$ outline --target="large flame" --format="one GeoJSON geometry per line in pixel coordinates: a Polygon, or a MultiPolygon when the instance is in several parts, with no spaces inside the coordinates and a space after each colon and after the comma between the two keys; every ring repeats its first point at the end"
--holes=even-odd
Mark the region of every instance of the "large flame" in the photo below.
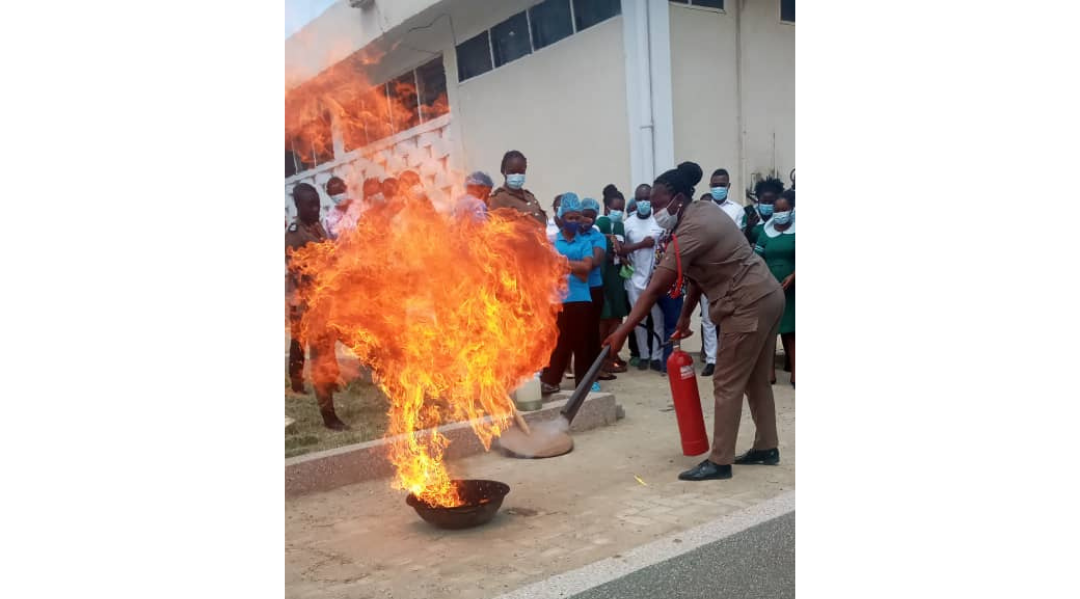
{"type": "Polygon", "coordinates": [[[433,506],[461,505],[442,459],[449,440],[435,431],[418,432],[443,422],[467,420],[485,448],[509,425],[511,405],[508,393],[545,365],[557,338],[558,295],[564,290],[567,265],[546,240],[544,232],[532,218],[507,210],[494,211],[485,223],[454,219],[436,211],[428,202],[403,197],[366,209],[356,230],[345,232],[336,243],[311,244],[293,254],[294,264],[316,280],[304,295],[309,307],[302,324],[307,334],[333,333],[373,370],[374,380],[391,401],[388,437],[393,439],[390,457],[397,470],[397,485],[433,506]]]}
{"type": "MultiPolygon", "coordinates": [[[[449,440],[431,429],[444,422],[468,420],[485,448],[509,425],[511,405],[508,393],[545,365],[557,339],[556,319],[568,269],[533,218],[510,211],[494,211],[485,223],[454,220],[402,188],[400,197],[365,207],[356,230],[341,232],[337,242],[309,245],[293,254],[293,265],[315,281],[300,292],[308,307],[301,324],[305,335],[334,335],[372,369],[374,381],[390,399],[388,438],[392,439],[390,458],[398,470],[396,485],[432,505],[452,506],[461,504],[442,459],[449,440]]],[[[356,52],[286,93],[286,139],[305,163],[326,162],[316,156],[333,155],[332,122],[340,132],[346,148],[360,148],[448,111],[445,91],[421,105],[411,71],[383,85],[370,85],[366,74],[383,56],[375,48],[356,52]]],[[[380,173],[365,173],[360,166],[339,165],[352,195],[359,197],[363,179],[380,173]]],[[[430,184],[445,165],[413,164],[412,170],[423,174],[422,182],[430,184]]],[[[337,44],[327,44],[328,55],[342,55],[337,44]]],[[[452,189],[463,189],[459,173],[452,189]]]]}

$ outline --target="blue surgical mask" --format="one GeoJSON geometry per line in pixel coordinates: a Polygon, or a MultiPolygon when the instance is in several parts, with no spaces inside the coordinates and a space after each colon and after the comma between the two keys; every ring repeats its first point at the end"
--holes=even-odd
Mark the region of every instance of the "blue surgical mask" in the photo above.
{"type": "Polygon", "coordinates": [[[791,221],[792,215],[792,211],[784,211],[782,212],[775,212],[772,218],[773,222],[778,225],[786,225],[791,221]]]}
{"type": "Polygon", "coordinates": [[[759,213],[763,217],[769,217],[773,215],[774,210],[774,206],[771,204],[758,204],[757,208],[759,213]]]}
{"type": "Polygon", "coordinates": [[[507,186],[513,189],[520,189],[523,187],[525,180],[525,174],[520,173],[518,174],[510,174],[506,176],[507,186]]]}
{"type": "Polygon", "coordinates": [[[614,222],[621,222],[623,218],[623,211],[619,210],[611,210],[608,215],[610,219],[614,222]]]}
{"type": "Polygon", "coordinates": [[[577,236],[581,231],[581,222],[564,222],[562,223],[562,227],[564,232],[577,236]]]}
{"type": "Polygon", "coordinates": [[[709,189],[714,200],[718,202],[722,202],[727,199],[728,191],[728,187],[713,187],[709,189]]]}
{"type": "Polygon", "coordinates": [[[637,214],[642,218],[647,218],[651,213],[651,200],[642,200],[637,203],[637,214]]]}

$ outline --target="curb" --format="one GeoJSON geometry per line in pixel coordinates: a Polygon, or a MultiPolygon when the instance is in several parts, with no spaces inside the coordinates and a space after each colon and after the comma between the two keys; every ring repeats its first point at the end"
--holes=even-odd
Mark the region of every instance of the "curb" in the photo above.
{"type": "MultiPolygon", "coordinates": [[[[393,466],[386,456],[390,441],[385,438],[285,459],[285,498],[330,490],[343,486],[390,476],[395,472],[393,466]]],[[[588,395],[571,426],[571,432],[584,431],[615,423],[618,417],[618,407],[614,394],[602,392],[588,395]]],[[[473,432],[470,422],[459,422],[438,427],[437,431],[451,442],[444,454],[446,460],[455,460],[484,452],[483,445],[473,432]]],[[[558,418],[566,399],[545,404],[541,410],[522,413],[526,421],[531,425],[558,418]]],[[[426,436],[430,432],[420,432],[426,436]]]]}

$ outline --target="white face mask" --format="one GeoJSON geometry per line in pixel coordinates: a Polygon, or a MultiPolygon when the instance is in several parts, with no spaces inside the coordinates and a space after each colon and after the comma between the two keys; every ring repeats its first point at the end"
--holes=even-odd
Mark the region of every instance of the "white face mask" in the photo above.
{"type": "Polygon", "coordinates": [[[330,196],[331,201],[336,205],[340,204],[347,199],[347,193],[341,193],[339,194],[335,194],[330,196]]]}
{"type": "Polygon", "coordinates": [[[654,211],[654,218],[658,225],[665,230],[668,231],[672,230],[678,223],[678,218],[677,214],[671,214],[670,209],[677,204],[674,198],[664,210],[654,211]]]}

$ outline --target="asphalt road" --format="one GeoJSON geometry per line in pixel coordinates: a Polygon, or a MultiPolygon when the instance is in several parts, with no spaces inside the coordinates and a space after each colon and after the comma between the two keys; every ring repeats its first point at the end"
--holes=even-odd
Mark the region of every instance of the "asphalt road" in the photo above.
{"type": "Polygon", "coordinates": [[[683,599],[778,599],[795,597],[795,512],[790,512],[668,560],[646,567],[620,578],[575,595],[570,599],[656,599],[660,598],[683,599]]]}

